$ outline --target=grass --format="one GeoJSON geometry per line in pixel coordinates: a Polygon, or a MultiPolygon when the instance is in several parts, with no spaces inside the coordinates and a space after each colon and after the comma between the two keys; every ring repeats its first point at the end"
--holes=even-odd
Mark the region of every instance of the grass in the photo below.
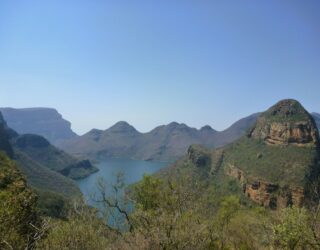
{"type": "Polygon", "coordinates": [[[224,160],[223,162],[224,166],[231,164],[244,171],[248,178],[252,177],[278,184],[283,185],[287,184],[295,186],[299,186],[304,185],[305,177],[309,170],[314,165],[317,155],[316,147],[299,147],[291,145],[286,146],[270,145],[266,145],[262,140],[252,139],[245,137],[226,147],[224,154],[224,160]]]}

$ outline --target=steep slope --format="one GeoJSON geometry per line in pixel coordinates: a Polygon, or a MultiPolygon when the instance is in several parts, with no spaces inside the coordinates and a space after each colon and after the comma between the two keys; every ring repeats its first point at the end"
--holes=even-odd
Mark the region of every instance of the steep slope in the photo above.
{"type": "Polygon", "coordinates": [[[40,165],[54,171],[73,179],[83,178],[97,171],[97,169],[91,165],[91,163],[87,160],[79,160],[69,155],[63,151],[58,149],[49,143],[46,139],[42,137],[37,135],[26,134],[18,136],[11,140],[14,149],[16,153],[23,154],[39,165],[40,165]]]}
{"type": "Polygon", "coordinates": [[[313,191],[319,187],[320,168],[319,137],[318,130],[311,115],[296,100],[282,100],[260,115],[256,123],[248,133],[238,140],[222,148],[211,151],[198,146],[191,146],[186,157],[172,167],[165,170],[163,176],[173,175],[177,172],[183,173],[202,172],[210,183],[215,186],[216,192],[222,194],[235,193],[260,205],[273,208],[280,208],[292,204],[300,206],[309,202],[315,197],[313,191]]]}
{"type": "Polygon", "coordinates": [[[319,134],[314,120],[310,114],[304,109],[300,103],[294,100],[283,100],[278,103],[265,112],[261,114],[253,128],[247,136],[227,147],[224,152],[224,166],[226,173],[235,177],[244,185],[244,191],[246,195],[255,201],[266,206],[282,207],[290,204],[301,205],[307,196],[311,185],[319,176],[319,134]]]}
{"type": "Polygon", "coordinates": [[[318,113],[313,112],[312,115],[315,121],[318,128],[319,131],[320,129],[320,114],[318,113]]]}
{"type": "Polygon", "coordinates": [[[33,241],[33,236],[37,235],[37,229],[42,225],[35,206],[37,201],[37,197],[27,186],[26,181],[12,160],[7,157],[4,152],[0,152],[0,231],[0,249],[32,249],[33,241]]]}
{"type": "Polygon", "coordinates": [[[13,151],[13,150],[9,141],[11,136],[15,136],[16,135],[13,131],[12,133],[7,126],[6,122],[3,118],[2,114],[0,112],[0,151],[1,151],[5,152],[8,156],[12,158],[14,154],[13,151]]]}
{"type": "Polygon", "coordinates": [[[82,136],[65,141],[59,145],[64,150],[73,155],[87,157],[95,159],[99,158],[116,157],[124,157],[148,160],[174,160],[184,155],[191,144],[200,144],[212,148],[227,144],[241,137],[249,127],[251,127],[254,123],[256,115],[252,115],[237,122],[227,129],[221,132],[216,131],[209,126],[205,126],[200,129],[191,128],[184,124],[173,122],[167,125],[159,126],[147,133],[141,133],[125,122],[119,122],[107,130],[100,130],[94,129],[82,136]]]}
{"type": "Polygon", "coordinates": [[[2,112],[4,118],[7,122],[9,126],[20,134],[35,134],[40,135],[44,137],[48,140],[55,145],[61,141],[73,138],[77,136],[71,129],[71,123],[63,119],[61,115],[55,109],[49,108],[26,108],[22,109],[4,108],[0,108],[0,112],[2,112]]]}
{"type": "Polygon", "coordinates": [[[92,158],[115,157],[131,157],[135,155],[136,151],[136,147],[140,142],[141,138],[141,134],[130,125],[128,123],[120,121],[105,131],[94,129],[90,131],[84,135],[65,142],[64,144],[59,147],[74,155],[79,156],[83,156],[92,158]]]}
{"type": "MultiPolygon", "coordinates": [[[[82,195],[79,189],[73,181],[57,172],[51,170],[46,166],[42,165],[31,157],[26,153],[19,149],[15,144],[20,139],[25,137],[23,136],[19,136],[15,131],[8,127],[6,123],[2,118],[1,113],[0,114],[0,146],[1,146],[0,150],[7,154],[12,160],[16,162],[16,165],[26,177],[30,186],[35,189],[44,191],[48,191],[61,194],[67,197],[74,197],[82,195]]],[[[45,144],[43,143],[49,144],[42,136],[42,140],[34,142],[39,146],[45,144]]],[[[44,154],[40,157],[50,157],[46,151],[43,151],[39,154],[44,154]]]]}
{"type": "Polygon", "coordinates": [[[225,145],[239,138],[247,132],[255,123],[257,119],[261,113],[255,113],[247,117],[241,119],[230,126],[230,127],[225,130],[218,133],[216,138],[215,139],[216,144],[214,145],[217,147],[225,145]]]}
{"type": "Polygon", "coordinates": [[[15,159],[17,166],[26,177],[28,183],[33,189],[42,191],[51,192],[63,195],[63,196],[68,198],[79,197],[81,196],[81,192],[75,183],[70,179],[56,172],[51,170],[35,161],[26,154],[16,149],[15,154],[15,159]]]}
{"type": "Polygon", "coordinates": [[[141,145],[138,149],[136,157],[140,159],[145,159],[149,160],[156,159],[168,160],[175,159],[179,158],[187,149],[188,145],[202,141],[204,142],[215,135],[216,131],[207,126],[199,130],[191,128],[184,124],[180,124],[175,122],[173,122],[167,125],[158,127],[148,133],[144,134],[141,145]]]}

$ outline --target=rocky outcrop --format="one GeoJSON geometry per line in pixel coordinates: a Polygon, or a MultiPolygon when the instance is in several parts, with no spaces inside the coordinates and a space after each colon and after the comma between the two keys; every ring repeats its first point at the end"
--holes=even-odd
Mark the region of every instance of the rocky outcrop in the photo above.
{"type": "Polygon", "coordinates": [[[240,182],[240,184],[244,185],[245,183],[244,172],[238,168],[232,165],[229,165],[228,169],[227,167],[226,169],[226,173],[227,175],[232,177],[236,179],[240,182]]]}
{"type": "Polygon", "coordinates": [[[313,118],[301,105],[301,104],[294,100],[283,100],[278,103],[262,114],[257,120],[256,124],[250,132],[248,136],[254,138],[264,140],[267,144],[276,145],[286,145],[291,144],[301,146],[319,145],[318,129],[313,118]]]}
{"type": "Polygon", "coordinates": [[[250,135],[254,138],[259,138],[263,139],[266,143],[270,144],[279,145],[283,145],[294,144],[298,146],[302,146],[313,145],[318,144],[318,133],[316,128],[313,123],[309,121],[307,122],[302,121],[293,123],[287,122],[282,123],[278,122],[274,122],[267,124],[263,121],[266,120],[262,118],[257,121],[257,126],[250,135]]]}
{"type": "Polygon", "coordinates": [[[260,181],[253,181],[255,182],[245,184],[244,188],[244,192],[247,197],[251,199],[255,202],[266,207],[276,208],[278,207],[276,195],[272,194],[274,193],[279,189],[278,185],[260,181]]]}
{"type": "Polygon", "coordinates": [[[304,188],[300,187],[293,187],[291,188],[287,186],[281,187],[277,184],[272,183],[252,178],[248,179],[245,175],[244,171],[230,164],[226,169],[225,173],[229,176],[234,178],[238,180],[240,185],[242,185],[245,196],[249,198],[256,203],[263,206],[272,208],[273,209],[277,209],[286,207],[289,205],[302,206],[304,199],[304,188]]]}

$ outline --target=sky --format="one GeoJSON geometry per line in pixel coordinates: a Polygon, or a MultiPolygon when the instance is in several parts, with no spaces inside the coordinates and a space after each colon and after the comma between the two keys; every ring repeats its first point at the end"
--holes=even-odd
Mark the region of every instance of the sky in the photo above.
{"type": "Polygon", "coordinates": [[[309,111],[320,112],[320,0],[242,0],[134,0],[27,0],[0,0],[0,106],[17,108],[32,107],[54,107],[68,120],[72,121],[72,129],[81,135],[93,128],[106,129],[119,120],[125,120],[144,133],[157,126],[175,121],[199,128],[207,124],[218,130],[223,130],[240,118],[266,109],[281,99],[292,98],[299,100],[309,111]]]}

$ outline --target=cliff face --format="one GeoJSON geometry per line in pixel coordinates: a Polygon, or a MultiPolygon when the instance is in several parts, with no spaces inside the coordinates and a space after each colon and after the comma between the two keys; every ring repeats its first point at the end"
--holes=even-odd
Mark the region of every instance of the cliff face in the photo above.
{"type": "Polygon", "coordinates": [[[305,198],[304,189],[303,187],[292,187],[286,186],[282,187],[278,184],[260,180],[259,178],[252,178],[252,177],[248,179],[244,172],[240,169],[230,164],[226,169],[225,173],[229,176],[234,178],[238,180],[243,189],[245,196],[262,206],[269,207],[274,209],[278,208],[284,208],[290,205],[294,205],[300,207],[303,203],[305,198]]]}
{"type": "Polygon", "coordinates": [[[4,118],[10,127],[16,131],[20,134],[35,134],[40,135],[44,137],[52,143],[56,145],[61,141],[73,138],[77,136],[71,129],[71,123],[62,118],[62,116],[55,109],[47,108],[26,108],[22,109],[4,108],[0,108],[0,112],[2,112],[4,118]]]}
{"type": "Polygon", "coordinates": [[[210,173],[210,182],[215,185],[218,193],[228,193],[238,194],[251,200],[261,206],[277,209],[286,207],[290,205],[301,206],[315,197],[311,187],[319,186],[320,169],[319,140],[318,130],[311,115],[296,100],[283,100],[261,114],[249,132],[238,140],[221,148],[211,151],[196,145],[189,147],[186,162],[180,167],[192,166],[193,172],[210,173]]]}
{"type": "Polygon", "coordinates": [[[283,100],[278,103],[265,112],[261,114],[256,123],[246,138],[242,138],[239,142],[233,144],[226,150],[225,169],[225,173],[229,176],[236,178],[243,187],[243,191],[246,196],[255,202],[261,205],[273,208],[279,208],[291,205],[301,206],[306,198],[306,191],[312,178],[314,180],[318,178],[309,174],[319,174],[318,158],[319,160],[319,134],[314,120],[308,112],[296,100],[283,100]]]}
{"type": "Polygon", "coordinates": [[[249,137],[263,139],[266,143],[271,144],[283,145],[294,144],[299,146],[318,145],[319,141],[318,132],[315,122],[305,109],[297,102],[293,100],[283,100],[272,107],[258,118],[257,122],[253,130],[249,133],[249,137]]]}

